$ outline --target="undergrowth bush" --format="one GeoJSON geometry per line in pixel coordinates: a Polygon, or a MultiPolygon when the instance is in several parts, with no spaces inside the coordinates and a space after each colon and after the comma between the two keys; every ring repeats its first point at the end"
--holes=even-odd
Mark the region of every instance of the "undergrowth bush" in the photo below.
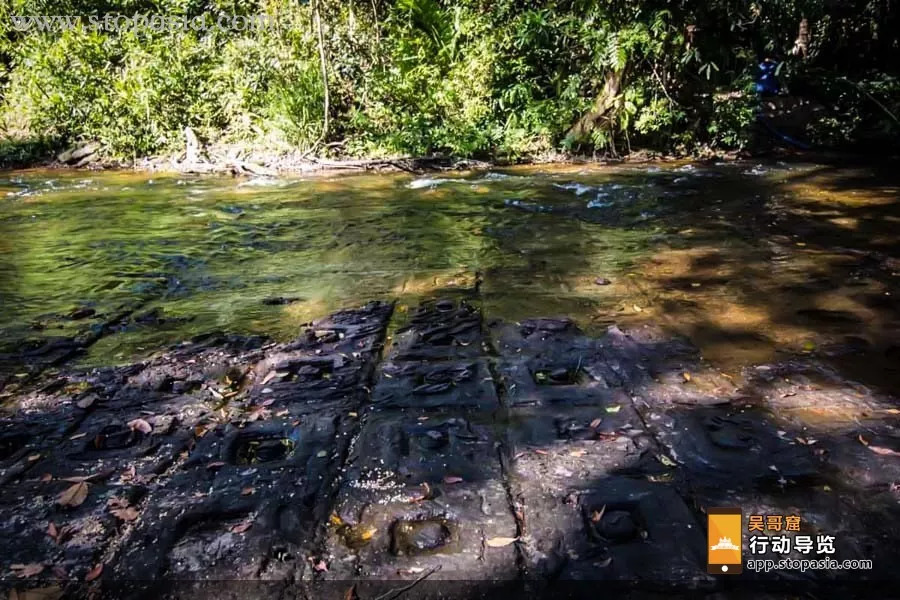
{"type": "Polygon", "coordinates": [[[508,0],[369,0],[365,1],[300,0],[7,0],[0,12],[0,135],[43,141],[28,148],[46,148],[80,140],[99,140],[110,157],[130,157],[180,150],[187,125],[206,140],[279,150],[323,151],[330,147],[355,156],[444,153],[465,156],[525,157],[561,150],[621,154],[635,147],[737,149],[750,144],[758,103],[752,87],[758,61],[769,56],[781,62],[780,77],[789,91],[807,91],[828,108],[821,120],[811,123],[808,140],[823,143],[897,135],[900,100],[896,57],[900,10],[881,0],[851,1],[837,10],[823,0],[725,1],[694,3],[665,0],[541,0],[527,4],[508,0]],[[21,32],[11,27],[10,15],[61,14],[95,15],[139,12],[185,16],[265,13],[278,20],[280,27],[253,31],[21,32]],[[802,57],[790,54],[802,18],[808,19],[810,36],[802,57]],[[328,129],[324,129],[326,95],[328,99],[328,129]],[[323,28],[321,45],[315,11],[323,28]]]}

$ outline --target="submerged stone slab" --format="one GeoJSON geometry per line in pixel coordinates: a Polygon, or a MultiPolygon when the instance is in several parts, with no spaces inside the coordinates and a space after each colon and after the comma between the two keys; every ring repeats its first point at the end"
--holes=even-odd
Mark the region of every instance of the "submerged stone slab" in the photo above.
{"type": "Polygon", "coordinates": [[[392,343],[389,349],[388,358],[394,361],[421,361],[470,358],[479,356],[484,352],[483,345],[481,314],[475,307],[465,300],[445,299],[424,302],[409,313],[408,323],[395,332],[392,343]]]}
{"type": "Polygon", "coordinates": [[[381,365],[371,399],[378,408],[430,408],[451,407],[490,410],[498,408],[499,404],[493,380],[486,360],[482,359],[434,362],[388,362],[381,365]]]}
{"type": "Polygon", "coordinates": [[[342,406],[346,409],[358,406],[367,394],[367,388],[392,310],[392,304],[373,302],[360,309],[341,312],[313,324],[301,338],[291,343],[272,348],[263,359],[257,362],[247,376],[247,406],[289,411],[291,415],[302,415],[328,408],[342,406]]]}

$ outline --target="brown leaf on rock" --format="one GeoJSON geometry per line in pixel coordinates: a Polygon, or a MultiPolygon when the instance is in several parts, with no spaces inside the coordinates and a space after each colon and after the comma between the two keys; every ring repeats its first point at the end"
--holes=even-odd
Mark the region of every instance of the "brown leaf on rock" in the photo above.
{"type": "Polygon", "coordinates": [[[121,481],[129,481],[135,478],[136,474],[136,469],[134,465],[130,465],[124,469],[120,477],[121,481]]]}
{"type": "Polygon", "coordinates": [[[496,548],[508,546],[512,544],[518,540],[518,538],[512,537],[496,537],[488,539],[484,543],[489,547],[496,548]]]}
{"type": "Polygon", "coordinates": [[[900,456],[900,452],[892,449],[883,447],[868,445],[869,450],[877,454],[885,456],[900,456]]]}
{"type": "Polygon", "coordinates": [[[86,396],[80,400],[75,404],[82,409],[86,409],[90,407],[94,404],[97,399],[97,395],[91,394],[86,396]]]}
{"type": "Polygon", "coordinates": [[[10,568],[17,577],[22,578],[27,578],[39,574],[44,571],[45,565],[38,563],[30,563],[28,564],[14,564],[10,565],[10,568]]]}
{"type": "Polygon", "coordinates": [[[63,492],[57,499],[57,503],[62,506],[76,507],[81,505],[87,497],[88,493],[88,484],[84,481],[76,483],[63,492]]]}
{"type": "Polygon", "coordinates": [[[125,508],[129,506],[129,502],[125,499],[120,497],[110,497],[106,503],[107,507],[114,509],[125,508]]]}
{"type": "Polygon", "coordinates": [[[138,431],[145,434],[149,434],[152,432],[153,428],[150,423],[143,419],[139,418],[128,422],[127,425],[133,430],[138,431]]]}
{"type": "Polygon", "coordinates": [[[253,522],[248,520],[237,524],[231,527],[230,531],[233,533],[243,533],[252,528],[253,522]]]}
{"type": "Polygon", "coordinates": [[[103,568],[103,563],[98,563],[95,567],[88,572],[85,577],[85,581],[88,582],[92,581],[98,578],[102,574],[103,568]]]}
{"type": "Polygon", "coordinates": [[[128,507],[124,508],[116,509],[109,511],[119,519],[126,522],[130,522],[136,520],[139,515],[138,511],[132,507],[128,507]]]}
{"type": "Polygon", "coordinates": [[[606,505],[603,505],[599,511],[593,511],[591,515],[591,520],[594,524],[600,522],[604,514],[606,509],[606,505]]]}

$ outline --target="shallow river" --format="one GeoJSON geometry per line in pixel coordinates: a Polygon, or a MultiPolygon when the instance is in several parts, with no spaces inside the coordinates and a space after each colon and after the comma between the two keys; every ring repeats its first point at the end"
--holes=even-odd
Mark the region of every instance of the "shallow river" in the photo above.
{"type": "Polygon", "coordinates": [[[445,175],[341,175],[279,180],[50,171],[0,172],[0,353],[35,347],[51,338],[89,331],[123,310],[133,315],[93,344],[80,360],[83,364],[124,363],[199,333],[217,330],[290,338],[310,319],[373,299],[396,299],[401,311],[421,297],[477,286],[486,319],[568,315],[589,331],[652,322],[691,339],[714,365],[738,379],[741,367],[800,354],[821,356],[854,379],[896,392],[900,378],[900,250],[898,246],[900,173],[889,168],[743,162],[714,164],[669,163],[620,166],[541,166],[445,175]]]}

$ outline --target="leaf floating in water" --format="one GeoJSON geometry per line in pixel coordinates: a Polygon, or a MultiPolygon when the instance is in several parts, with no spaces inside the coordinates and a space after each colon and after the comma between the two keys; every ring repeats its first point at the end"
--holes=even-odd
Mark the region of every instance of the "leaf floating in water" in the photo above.
{"type": "Polygon", "coordinates": [[[489,547],[496,548],[508,546],[519,540],[515,537],[494,537],[486,540],[485,544],[489,547]]]}
{"type": "Polygon", "coordinates": [[[453,484],[462,482],[465,480],[461,477],[457,476],[444,476],[443,480],[445,484],[453,484]]]}
{"type": "Polygon", "coordinates": [[[76,507],[81,505],[87,497],[88,493],[88,484],[84,480],[73,485],[66,490],[58,497],[57,502],[59,505],[64,506],[76,507]]]}

